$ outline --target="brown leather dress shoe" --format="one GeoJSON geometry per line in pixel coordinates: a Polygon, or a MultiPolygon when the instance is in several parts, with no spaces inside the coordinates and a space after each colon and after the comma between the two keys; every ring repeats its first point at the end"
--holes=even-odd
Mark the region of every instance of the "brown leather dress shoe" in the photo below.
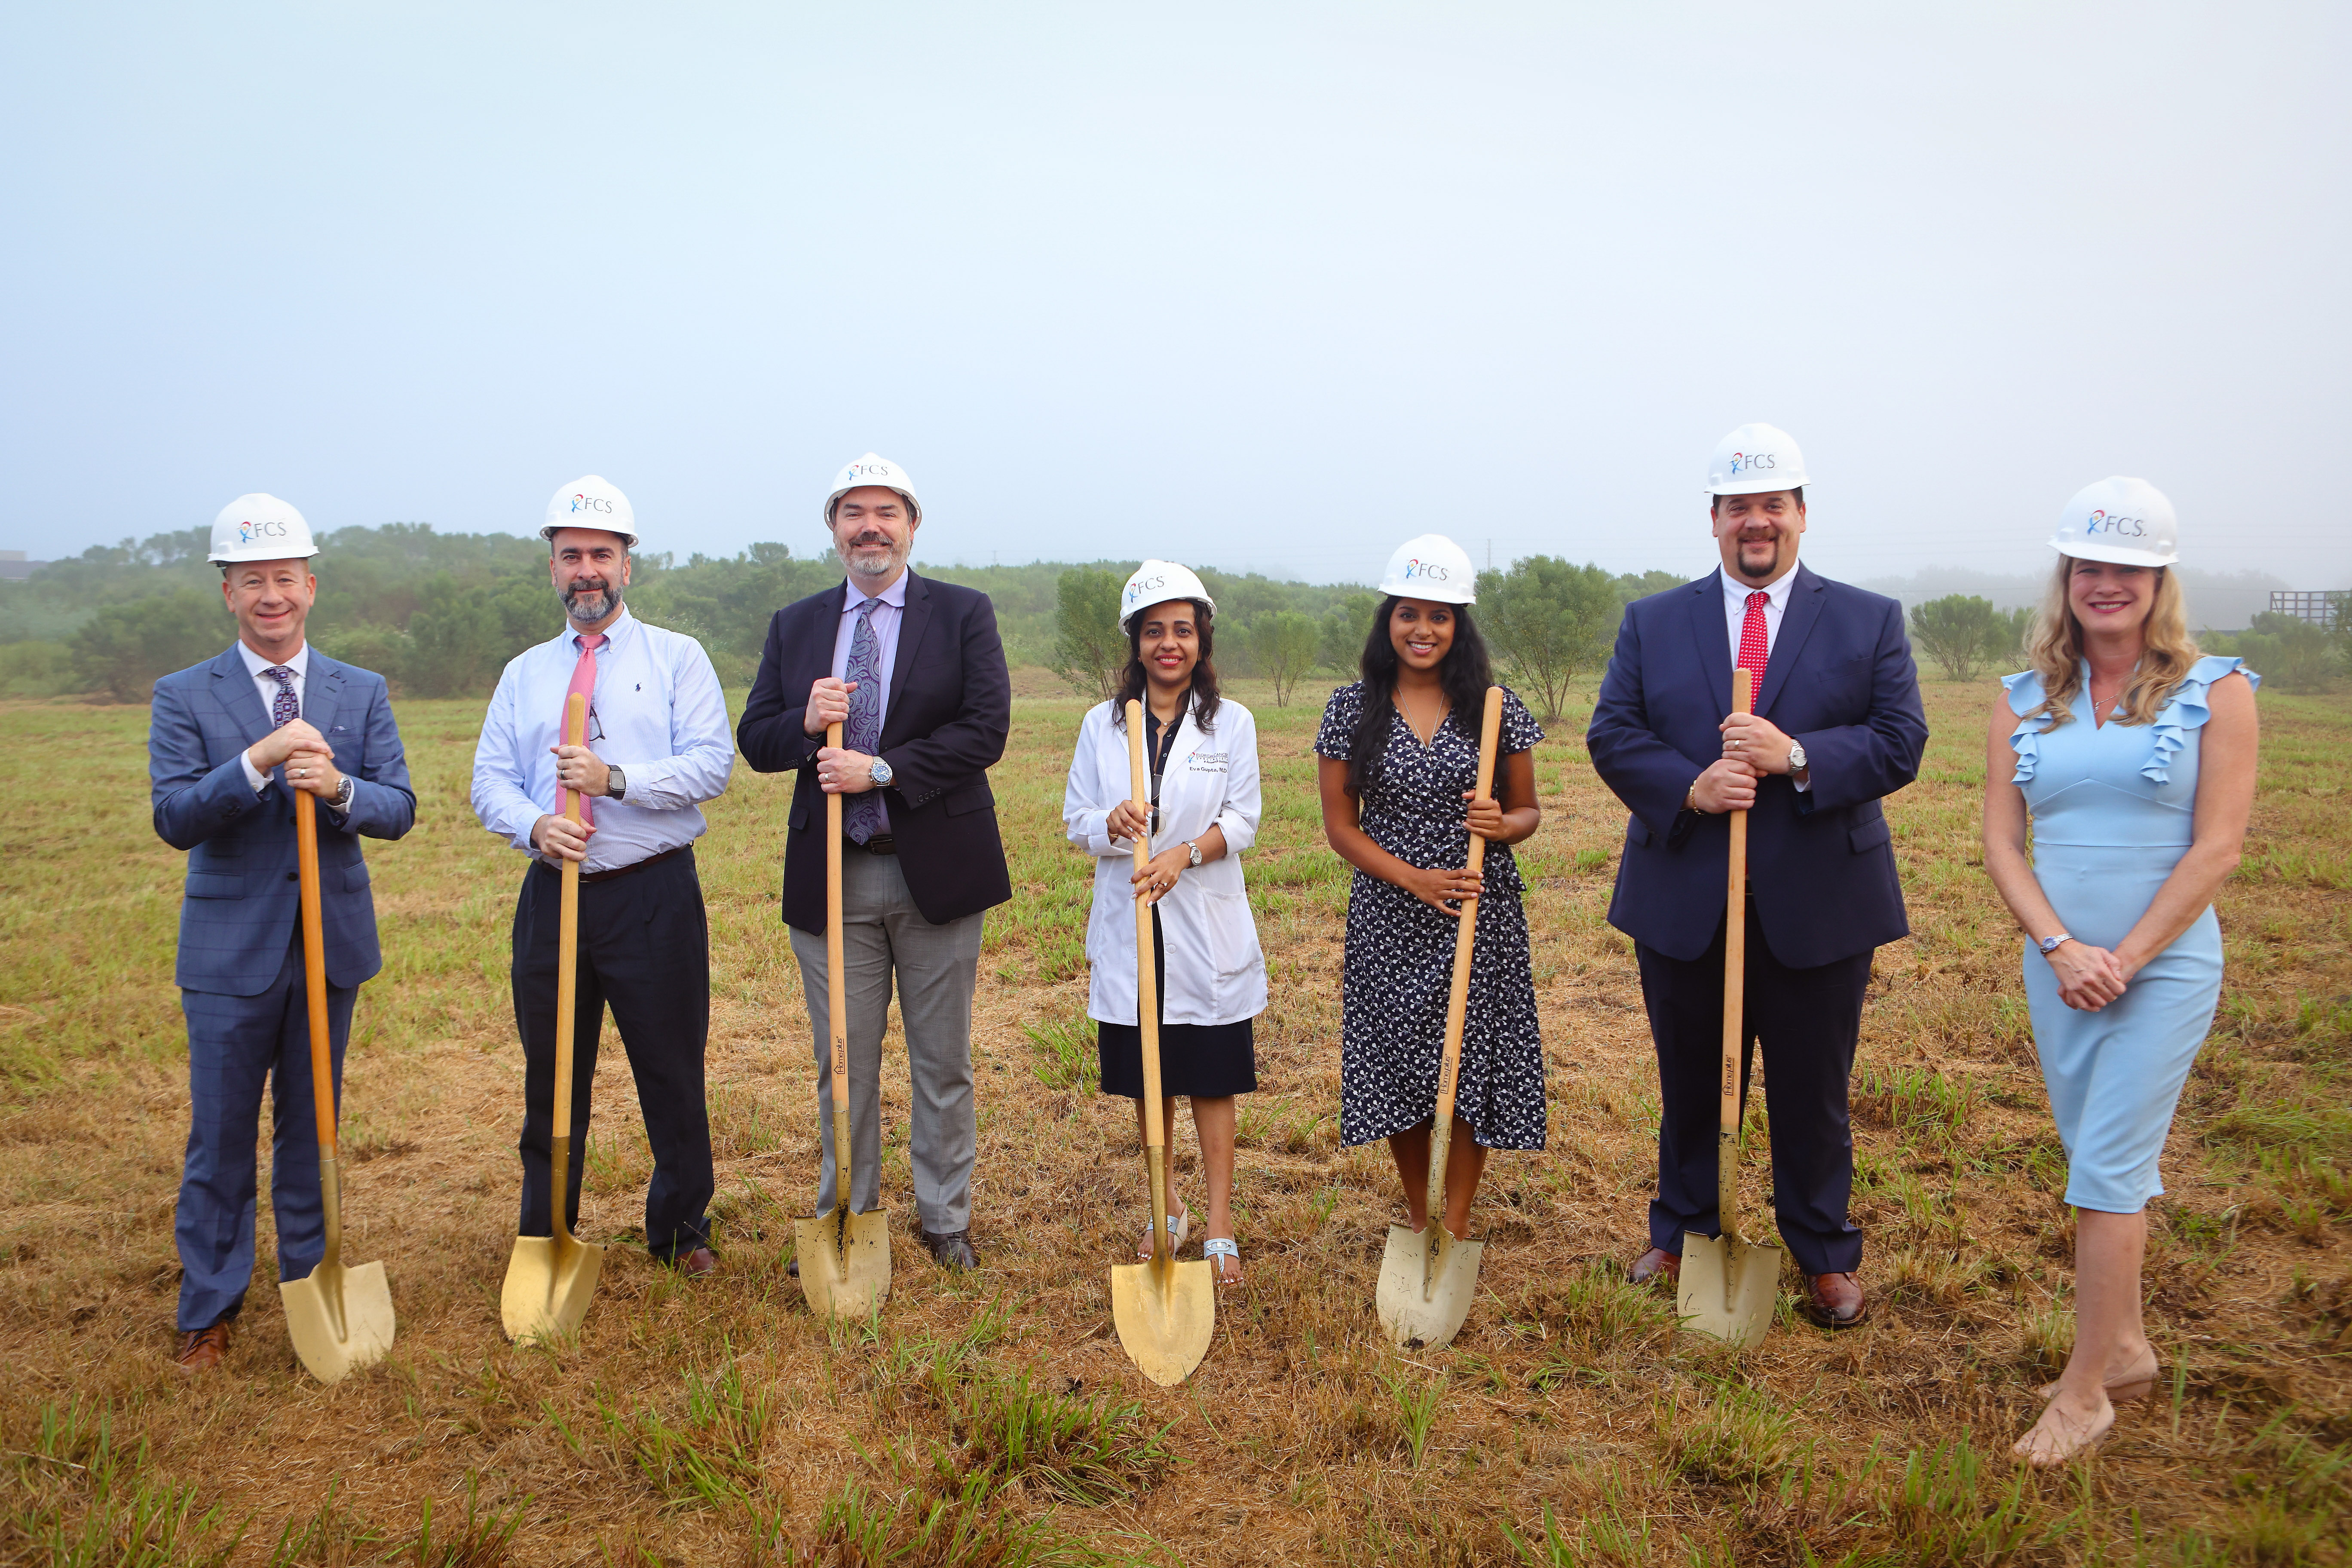
{"type": "Polygon", "coordinates": [[[978,1268],[976,1256],[971,1245],[968,1230],[937,1235],[927,1230],[921,1232],[922,1244],[939,1264],[950,1268],[965,1269],[978,1268]]]}
{"type": "Polygon", "coordinates": [[[229,1346],[230,1331],[228,1320],[223,1320],[205,1329],[184,1332],[174,1361],[183,1370],[192,1373],[209,1371],[218,1366],[225,1361],[229,1346]]]}
{"type": "Polygon", "coordinates": [[[1868,1302],[1856,1273],[1840,1272],[1807,1276],[1807,1292],[1801,1308],[1808,1318],[1818,1325],[1833,1330],[1850,1328],[1863,1323],[1868,1316],[1868,1302]]]}
{"type": "Polygon", "coordinates": [[[708,1247],[698,1247],[688,1251],[677,1253],[669,1261],[672,1268],[689,1279],[698,1279],[716,1274],[719,1266],[715,1255],[708,1247]]]}
{"type": "Polygon", "coordinates": [[[1628,1269],[1627,1280],[1633,1285],[1661,1284],[1668,1289],[1678,1289],[1681,1257],[1654,1246],[1640,1256],[1628,1269]]]}

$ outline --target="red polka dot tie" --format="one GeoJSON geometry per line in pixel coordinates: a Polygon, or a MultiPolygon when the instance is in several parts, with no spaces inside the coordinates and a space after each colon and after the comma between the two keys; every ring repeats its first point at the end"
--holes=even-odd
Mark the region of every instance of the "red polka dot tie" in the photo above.
{"type": "Polygon", "coordinates": [[[1765,609],[1770,596],[1767,592],[1759,590],[1748,594],[1736,668],[1744,668],[1753,672],[1755,688],[1760,689],[1769,657],[1769,640],[1765,609]]]}

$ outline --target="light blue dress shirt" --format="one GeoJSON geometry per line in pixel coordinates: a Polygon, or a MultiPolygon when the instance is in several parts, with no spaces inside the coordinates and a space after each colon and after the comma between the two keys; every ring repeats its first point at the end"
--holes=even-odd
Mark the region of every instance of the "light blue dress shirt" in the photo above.
{"type": "MultiPolygon", "coordinates": [[[[625,608],[605,632],[608,640],[598,651],[587,734],[590,751],[625,774],[625,799],[593,798],[593,826],[583,870],[613,870],[689,844],[707,829],[698,804],[723,795],[731,773],[735,749],[722,691],[706,651],[691,637],[638,622],[625,608]]],[[[530,833],[541,816],[557,811],[554,747],[559,744],[565,700],[581,650],[580,635],[567,624],[562,636],[519,654],[505,668],[486,715],[475,758],[471,803],[485,827],[531,854],[530,833]]]]}
{"type": "MultiPolygon", "coordinates": [[[[879,681],[877,725],[886,725],[898,644],[908,589],[908,574],[903,567],[896,580],[878,595],[866,595],[852,577],[848,582],[844,610],[838,624],[831,670],[833,679],[845,680],[859,611],[870,597],[879,600],[872,614],[872,626],[877,645],[879,681]]],[[[880,803],[883,833],[890,831],[887,799],[880,803]]]]}

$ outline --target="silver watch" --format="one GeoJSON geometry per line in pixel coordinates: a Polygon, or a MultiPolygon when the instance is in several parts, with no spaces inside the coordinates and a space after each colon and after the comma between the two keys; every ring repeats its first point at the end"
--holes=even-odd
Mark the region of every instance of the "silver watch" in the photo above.
{"type": "Polygon", "coordinates": [[[330,809],[339,813],[344,813],[348,811],[355,796],[355,780],[352,775],[344,774],[334,797],[328,803],[330,809]]]}
{"type": "Polygon", "coordinates": [[[1801,742],[1791,739],[1789,753],[1789,765],[1791,773],[1802,773],[1808,771],[1808,758],[1801,742]]]}
{"type": "Polygon", "coordinates": [[[1203,855],[1196,841],[1186,841],[1186,847],[1190,853],[1189,867],[1196,868],[1203,864],[1203,855]]]}
{"type": "Polygon", "coordinates": [[[894,771],[887,762],[877,756],[872,760],[869,773],[871,784],[877,787],[889,786],[895,776],[894,771]]]}
{"type": "Polygon", "coordinates": [[[2048,938],[2038,940],[2037,944],[2039,950],[2045,957],[2055,951],[2060,945],[2074,940],[2069,933],[2062,931],[2048,938]]]}

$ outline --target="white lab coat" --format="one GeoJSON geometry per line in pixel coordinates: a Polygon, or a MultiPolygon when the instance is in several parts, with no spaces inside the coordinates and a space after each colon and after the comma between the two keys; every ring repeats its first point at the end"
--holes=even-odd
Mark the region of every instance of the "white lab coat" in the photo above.
{"type": "MultiPolygon", "coordinates": [[[[1247,900],[1240,857],[1254,842],[1262,809],[1254,715],[1230,699],[1220,701],[1211,731],[1202,732],[1188,706],[1166,763],[1161,785],[1161,830],[1151,844],[1155,853],[1222,827],[1227,848],[1223,858],[1184,871],[1159,904],[1165,952],[1163,1021],[1169,1025],[1222,1025],[1254,1017],[1266,1006],[1265,962],[1247,900]]],[[[1090,709],[1081,726],[1066,791],[1064,817],[1070,842],[1097,858],[1087,945],[1091,970],[1088,1016],[1100,1022],[1137,1024],[1137,925],[1131,841],[1109,837],[1106,826],[1108,811],[1131,796],[1129,740],[1108,702],[1090,709]]]]}

